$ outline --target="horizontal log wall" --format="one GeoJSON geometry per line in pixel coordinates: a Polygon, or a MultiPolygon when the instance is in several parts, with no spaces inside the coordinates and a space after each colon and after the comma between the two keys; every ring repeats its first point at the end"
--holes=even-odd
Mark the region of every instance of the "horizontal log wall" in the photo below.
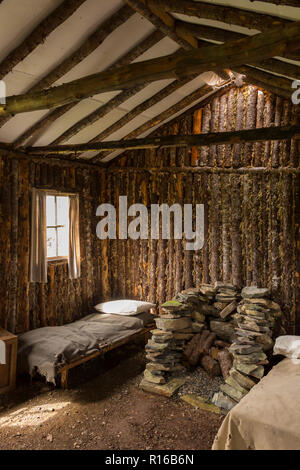
{"type": "MultiPolygon", "coordinates": [[[[299,228],[297,214],[299,206],[299,194],[296,176],[280,171],[276,173],[244,174],[205,172],[187,172],[183,167],[190,166],[237,167],[242,166],[299,167],[299,151],[294,141],[225,146],[221,145],[208,148],[147,150],[126,152],[123,158],[107,170],[95,167],[81,166],[75,162],[71,165],[57,160],[33,162],[0,155],[0,304],[0,326],[18,333],[47,325],[60,325],[77,319],[88,313],[97,301],[125,297],[162,302],[183,288],[220,279],[232,282],[240,286],[254,284],[271,287],[275,299],[284,306],[286,329],[291,333],[300,328],[299,319],[296,315],[297,282],[299,278],[297,266],[296,239],[299,228]],[[28,274],[30,238],[30,191],[32,186],[80,193],[80,222],[82,274],[79,280],[69,280],[66,263],[49,263],[47,284],[30,284],[28,274]],[[202,250],[191,252],[185,251],[183,240],[125,240],[99,241],[96,236],[96,208],[102,201],[117,204],[119,195],[127,195],[129,204],[140,202],[148,206],[152,203],[205,203],[205,243],[202,250]],[[164,171],[167,166],[177,172],[164,171]]],[[[156,132],[161,135],[240,129],[291,123],[297,113],[297,106],[251,87],[232,90],[214,100],[202,110],[187,114],[156,132]]]]}

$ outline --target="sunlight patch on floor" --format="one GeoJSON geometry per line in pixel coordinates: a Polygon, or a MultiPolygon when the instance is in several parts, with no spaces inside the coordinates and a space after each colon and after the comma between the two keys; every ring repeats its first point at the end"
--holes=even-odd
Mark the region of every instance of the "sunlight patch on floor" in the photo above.
{"type": "Polygon", "coordinates": [[[4,417],[0,417],[0,427],[8,426],[9,427],[21,427],[36,426],[42,423],[55,416],[57,412],[64,408],[70,404],[70,402],[56,402],[52,404],[47,403],[43,405],[36,406],[32,406],[24,407],[15,411],[10,413],[4,417]]]}

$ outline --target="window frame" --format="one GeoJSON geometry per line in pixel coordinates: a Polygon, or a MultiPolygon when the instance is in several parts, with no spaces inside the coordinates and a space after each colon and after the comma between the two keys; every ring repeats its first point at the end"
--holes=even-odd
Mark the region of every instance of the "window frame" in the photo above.
{"type": "MultiPolygon", "coordinates": [[[[59,197],[68,197],[69,200],[71,196],[77,196],[77,194],[75,193],[70,193],[66,192],[44,190],[46,194],[46,202],[47,200],[47,196],[54,196],[55,198],[55,220],[57,223],[57,203],[56,198],[59,197]]],[[[46,256],[47,261],[50,262],[61,262],[68,261],[68,256],[58,256],[50,257],[46,256]]],[[[56,234],[57,232],[57,228],[61,227],[65,226],[60,224],[52,226],[48,226],[47,223],[47,210],[46,213],[46,233],[48,228],[52,228],[56,229],[56,234]]],[[[57,241],[56,246],[56,253],[58,252],[58,248],[57,241]]]]}

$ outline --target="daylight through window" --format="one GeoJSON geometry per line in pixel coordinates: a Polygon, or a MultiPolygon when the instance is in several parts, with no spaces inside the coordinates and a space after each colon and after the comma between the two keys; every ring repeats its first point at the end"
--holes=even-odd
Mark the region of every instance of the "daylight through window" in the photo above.
{"type": "Polygon", "coordinates": [[[69,254],[69,197],[65,196],[47,195],[46,200],[47,230],[47,259],[60,258],[67,258],[69,254]]]}

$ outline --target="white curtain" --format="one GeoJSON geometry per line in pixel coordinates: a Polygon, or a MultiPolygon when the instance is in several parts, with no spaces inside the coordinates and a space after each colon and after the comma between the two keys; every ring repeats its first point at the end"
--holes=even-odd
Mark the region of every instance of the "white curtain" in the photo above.
{"type": "Polygon", "coordinates": [[[32,193],[31,222],[31,242],[30,265],[30,282],[47,283],[47,255],[46,224],[46,192],[33,189],[32,193]]]}
{"type": "Polygon", "coordinates": [[[79,196],[70,196],[69,201],[69,257],[68,261],[69,275],[70,279],[76,279],[80,277],[80,245],[79,222],[79,196]]]}

